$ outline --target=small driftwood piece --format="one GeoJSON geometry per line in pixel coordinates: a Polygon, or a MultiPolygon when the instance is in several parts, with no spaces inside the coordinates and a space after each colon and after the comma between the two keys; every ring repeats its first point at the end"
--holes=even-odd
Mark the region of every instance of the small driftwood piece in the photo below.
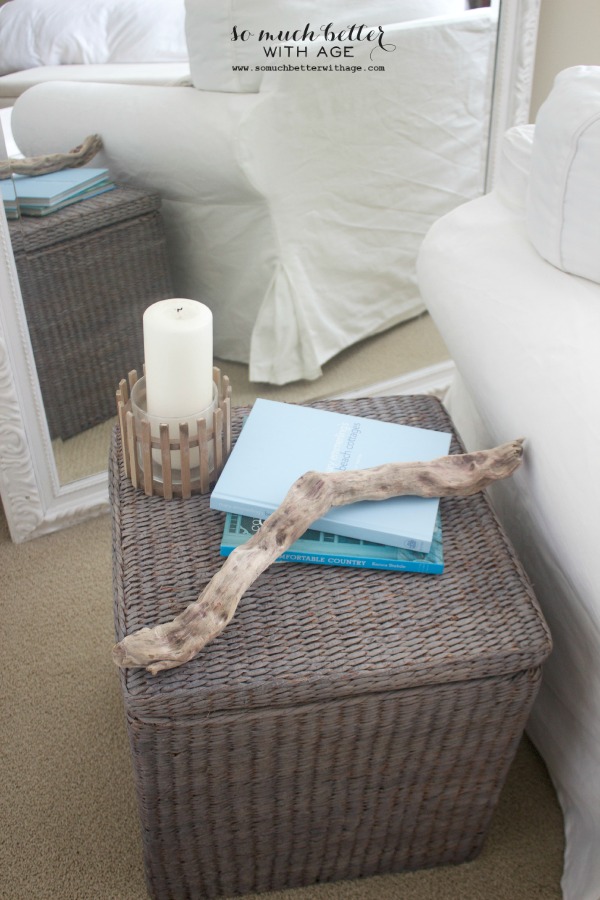
{"type": "Polygon", "coordinates": [[[0,161],[0,180],[9,178],[14,174],[33,176],[59,171],[63,169],[80,167],[91,161],[102,147],[102,141],[99,135],[92,135],[85,138],[83,142],[71,151],[64,153],[58,153],[26,158],[12,158],[0,161]]]}
{"type": "Polygon", "coordinates": [[[519,439],[486,451],[446,456],[428,462],[392,463],[367,469],[329,473],[307,472],[293,484],[278,509],[267,518],[257,533],[247,542],[234,550],[197,599],[172,621],[151,628],[145,627],[127,636],[113,648],[113,659],[120,668],[145,667],[152,674],[181,665],[191,659],[223,630],[232,618],[243,594],[265,569],[281,555],[315,521],[331,508],[363,500],[381,500],[403,495],[430,497],[460,497],[474,494],[493,482],[510,476],[520,464],[523,454],[523,440],[519,439]]]}

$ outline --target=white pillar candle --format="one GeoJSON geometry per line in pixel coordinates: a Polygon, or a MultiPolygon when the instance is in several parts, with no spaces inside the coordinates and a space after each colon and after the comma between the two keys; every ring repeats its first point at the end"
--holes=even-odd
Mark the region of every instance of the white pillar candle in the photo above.
{"type": "MultiPolygon", "coordinates": [[[[208,429],[212,428],[212,411],[206,412],[213,402],[213,345],[212,314],[209,308],[197,301],[183,298],[161,300],[144,311],[143,324],[147,411],[150,418],[153,437],[157,437],[160,420],[167,420],[171,439],[179,438],[179,423],[187,422],[191,435],[196,433],[196,419],[203,410],[208,429]]],[[[171,451],[172,470],[179,470],[181,465],[180,451],[171,451]]],[[[190,450],[190,463],[192,470],[199,466],[199,450],[190,450]]],[[[152,451],[155,463],[160,464],[160,451],[152,451]]]]}
{"type": "Polygon", "coordinates": [[[213,347],[212,314],[209,308],[197,301],[183,298],[161,300],[145,310],[143,317],[143,328],[147,407],[150,415],[187,418],[205,409],[213,402],[213,347]]]}

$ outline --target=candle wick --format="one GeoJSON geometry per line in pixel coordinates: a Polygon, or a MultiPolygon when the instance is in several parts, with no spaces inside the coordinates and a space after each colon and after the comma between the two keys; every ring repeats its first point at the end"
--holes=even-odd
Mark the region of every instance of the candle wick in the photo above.
{"type": "Polygon", "coordinates": [[[176,312],[179,313],[181,313],[183,309],[184,308],[180,306],[176,308],[176,312]]]}

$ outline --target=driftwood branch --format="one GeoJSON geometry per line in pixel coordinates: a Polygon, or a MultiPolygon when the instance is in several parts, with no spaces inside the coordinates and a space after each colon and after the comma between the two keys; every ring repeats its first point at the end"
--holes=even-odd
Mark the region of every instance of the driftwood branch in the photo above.
{"type": "Polygon", "coordinates": [[[265,569],[273,562],[318,519],[331,508],[363,500],[381,500],[404,495],[428,497],[462,497],[478,492],[493,482],[510,476],[520,464],[523,454],[523,440],[519,439],[489,450],[441,457],[429,462],[393,463],[367,469],[332,473],[307,472],[294,483],[278,509],[267,518],[257,533],[247,542],[234,550],[197,599],[172,621],[152,628],[144,628],[127,636],[113,648],[113,658],[118,667],[146,667],[152,674],[178,666],[190,660],[222,631],[231,620],[243,594],[265,569]]]}
{"type": "Polygon", "coordinates": [[[85,138],[82,144],[67,153],[58,153],[26,158],[12,158],[0,161],[0,180],[9,178],[14,174],[32,176],[46,174],[68,168],[81,167],[90,161],[102,147],[102,141],[99,135],[92,135],[85,138]]]}

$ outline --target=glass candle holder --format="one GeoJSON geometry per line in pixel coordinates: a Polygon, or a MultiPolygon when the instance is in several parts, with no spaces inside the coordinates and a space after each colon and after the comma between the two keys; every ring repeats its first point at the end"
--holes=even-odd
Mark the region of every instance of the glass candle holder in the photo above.
{"type": "Polygon", "coordinates": [[[215,453],[213,428],[215,411],[218,407],[219,397],[217,385],[213,383],[213,400],[209,406],[184,417],[167,417],[150,414],[147,410],[145,377],[140,377],[131,389],[131,406],[136,430],[138,463],[143,474],[151,467],[153,481],[160,483],[169,482],[173,485],[194,484],[200,480],[202,466],[207,467],[209,475],[215,471],[215,453]]]}

